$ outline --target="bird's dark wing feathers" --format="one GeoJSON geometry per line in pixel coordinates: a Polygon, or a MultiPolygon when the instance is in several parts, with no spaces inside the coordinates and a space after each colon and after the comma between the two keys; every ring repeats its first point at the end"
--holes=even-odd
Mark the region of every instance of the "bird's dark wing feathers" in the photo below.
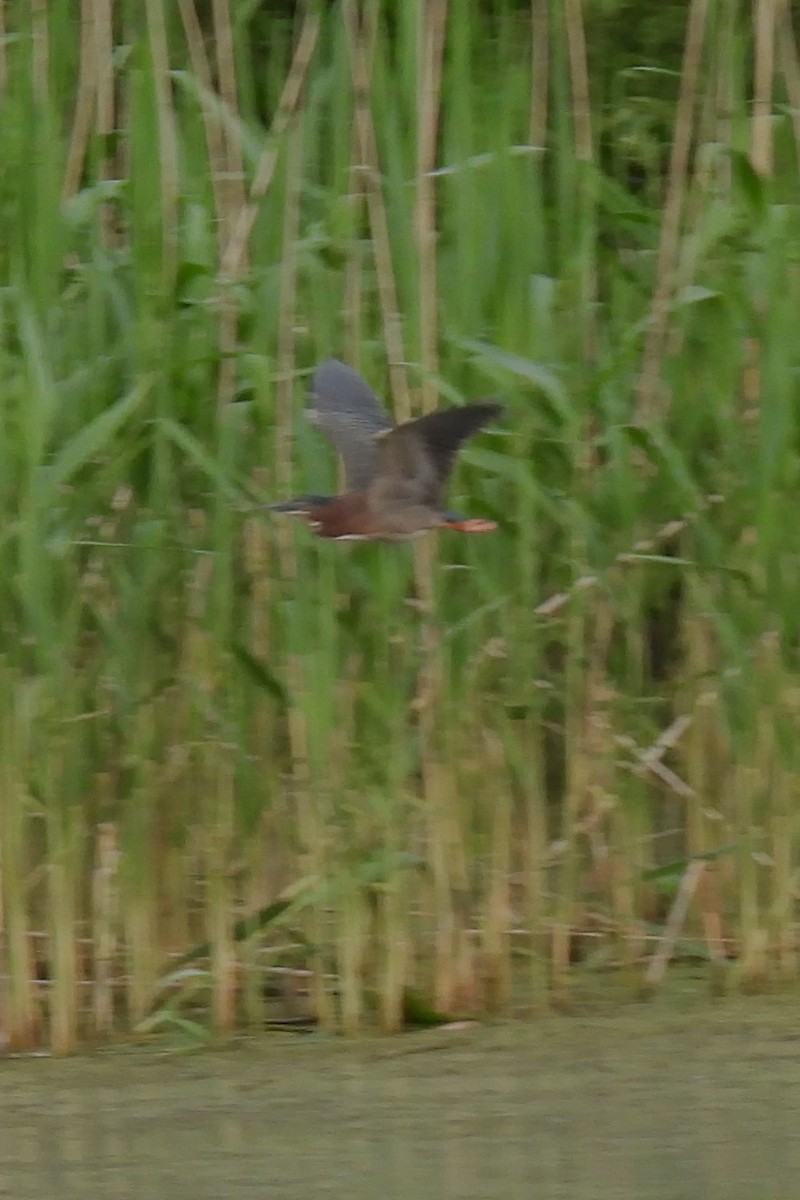
{"type": "Polygon", "coordinates": [[[342,458],[348,490],[360,490],[367,487],[373,478],[377,469],[378,457],[375,435],[393,428],[393,424],[372,390],[355,371],[336,359],[328,359],[320,365],[313,378],[307,415],[309,420],[326,434],[342,458]]]}
{"type": "Polygon", "coordinates": [[[503,405],[487,401],[437,411],[400,426],[378,439],[379,460],[378,473],[399,484],[418,503],[440,504],[460,446],[491,420],[502,415],[503,405]]]}

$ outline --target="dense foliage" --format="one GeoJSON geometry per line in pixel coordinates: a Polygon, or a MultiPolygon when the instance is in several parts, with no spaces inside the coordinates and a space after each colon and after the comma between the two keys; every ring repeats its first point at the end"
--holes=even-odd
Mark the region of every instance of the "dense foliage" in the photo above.
{"type": "Polygon", "coordinates": [[[796,972],[797,733],[800,530],[792,518],[798,485],[800,67],[788,9],[778,5],[652,5],[572,0],[296,5],[105,0],[52,3],[5,5],[8,36],[0,45],[0,652],[0,858],[4,1005],[12,1041],[70,1047],[79,1029],[150,1028],[210,995],[216,1025],[263,1019],[265,970],[310,967],[313,1013],[327,1025],[356,1030],[373,1010],[392,1029],[420,994],[445,1011],[542,1003],[568,995],[575,960],[640,963],[651,986],[676,948],[711,959],[715,981],[729,954],[748,983],[796,972]],[[494,537],[431,539],[418,549],[315,543],[305,530],[266,520],[256,501],[331,485],[334,457],[302,419],[302,396],[313,365],[331,352],[353,363],[402,416],[490,392],[507,402],[508,422],[466,450],[452,500],[501,523],[494,537]],[[169,973],[170,956],[190,953],[201,969],[169,973]]]}

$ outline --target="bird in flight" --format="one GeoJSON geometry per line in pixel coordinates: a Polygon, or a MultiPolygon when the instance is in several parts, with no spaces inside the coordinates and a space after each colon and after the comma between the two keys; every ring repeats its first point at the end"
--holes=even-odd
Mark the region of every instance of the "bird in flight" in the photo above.
{"type": "Polygon", "coordinates": [[[393,423],[366,382],[346,364],[331,358],[321,364],[313,377],[307,420],[325,433],[341,457],[345,474],[345,492],[335,496],[307,495],[265,506],[271,510],[303,517],[320,538],[403,542],[438,527],[469,533],[488,532],[497,528],[495,521],[461,516],[444,508],[445,491],[461,444],[505,411],[499,403],[488,400],[440,410],[398,425],[393,423]]]}

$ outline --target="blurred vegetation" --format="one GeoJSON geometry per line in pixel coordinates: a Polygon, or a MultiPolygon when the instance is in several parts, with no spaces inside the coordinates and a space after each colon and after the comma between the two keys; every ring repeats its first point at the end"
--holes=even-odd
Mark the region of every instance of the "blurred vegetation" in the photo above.
{"type": "Polygon", "coordinates": [[[798,488],[800,64],[787,3],[582,4],[580,0],[272,5],[232,0],[82,0],[2,4],[0,174],[0,959],[5,1039],[18,1047],[174,1025],[225,1030],[279,1013],[309,1013],[327,1029],[399,1028],[411,1015],[530,1010],[569,1002],[576,972],[615,964],[647,992],[676,953],[707,960],[711,985],[761,986],[796,976],[799,530],[792,519],[798,488]],[[328,353],[347,359],[403,417],[491,392],[507,402],[509,419],[466,449],[452,501],[500,522],[496,536],[431,538],[415,547],[316,543],[305,528],[268,519],[257,503],[334,484],[334,457],[301,416],[309,372],[328,353]]]}

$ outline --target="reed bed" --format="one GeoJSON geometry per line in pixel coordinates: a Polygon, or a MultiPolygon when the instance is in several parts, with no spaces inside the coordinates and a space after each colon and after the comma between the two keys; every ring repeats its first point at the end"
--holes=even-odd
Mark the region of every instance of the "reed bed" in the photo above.
{"type": "Polygon", "coordinates": [[[800,59],[789,3],[692,0],[646,20],[631,4],[584,5],[580,0],[260,5],[241,0],[83,0],[28,3],[0,2],[0,277],[0,978],[3,1045],[68,1053],[79,1041],[174,1028],[201,1035],[308,1013],[327,1030],[400,1029],[407,1020],[568,1006],[585,971],[618,966],[641,992],[657,988],[676,955],[705,960],[711,987],[763,987],[797,978],[800,485],[800,59]],[[315,542],[304,528],[265,519],[258,500],[330,487],[337,468],[301,415],[310,370],[328,353],[349,359],[404,417],[479,394],[503,397],[509,419],[465,450],[453,500],[500,522],[491,538],[433,537],[416,548],[315,542]]]}

